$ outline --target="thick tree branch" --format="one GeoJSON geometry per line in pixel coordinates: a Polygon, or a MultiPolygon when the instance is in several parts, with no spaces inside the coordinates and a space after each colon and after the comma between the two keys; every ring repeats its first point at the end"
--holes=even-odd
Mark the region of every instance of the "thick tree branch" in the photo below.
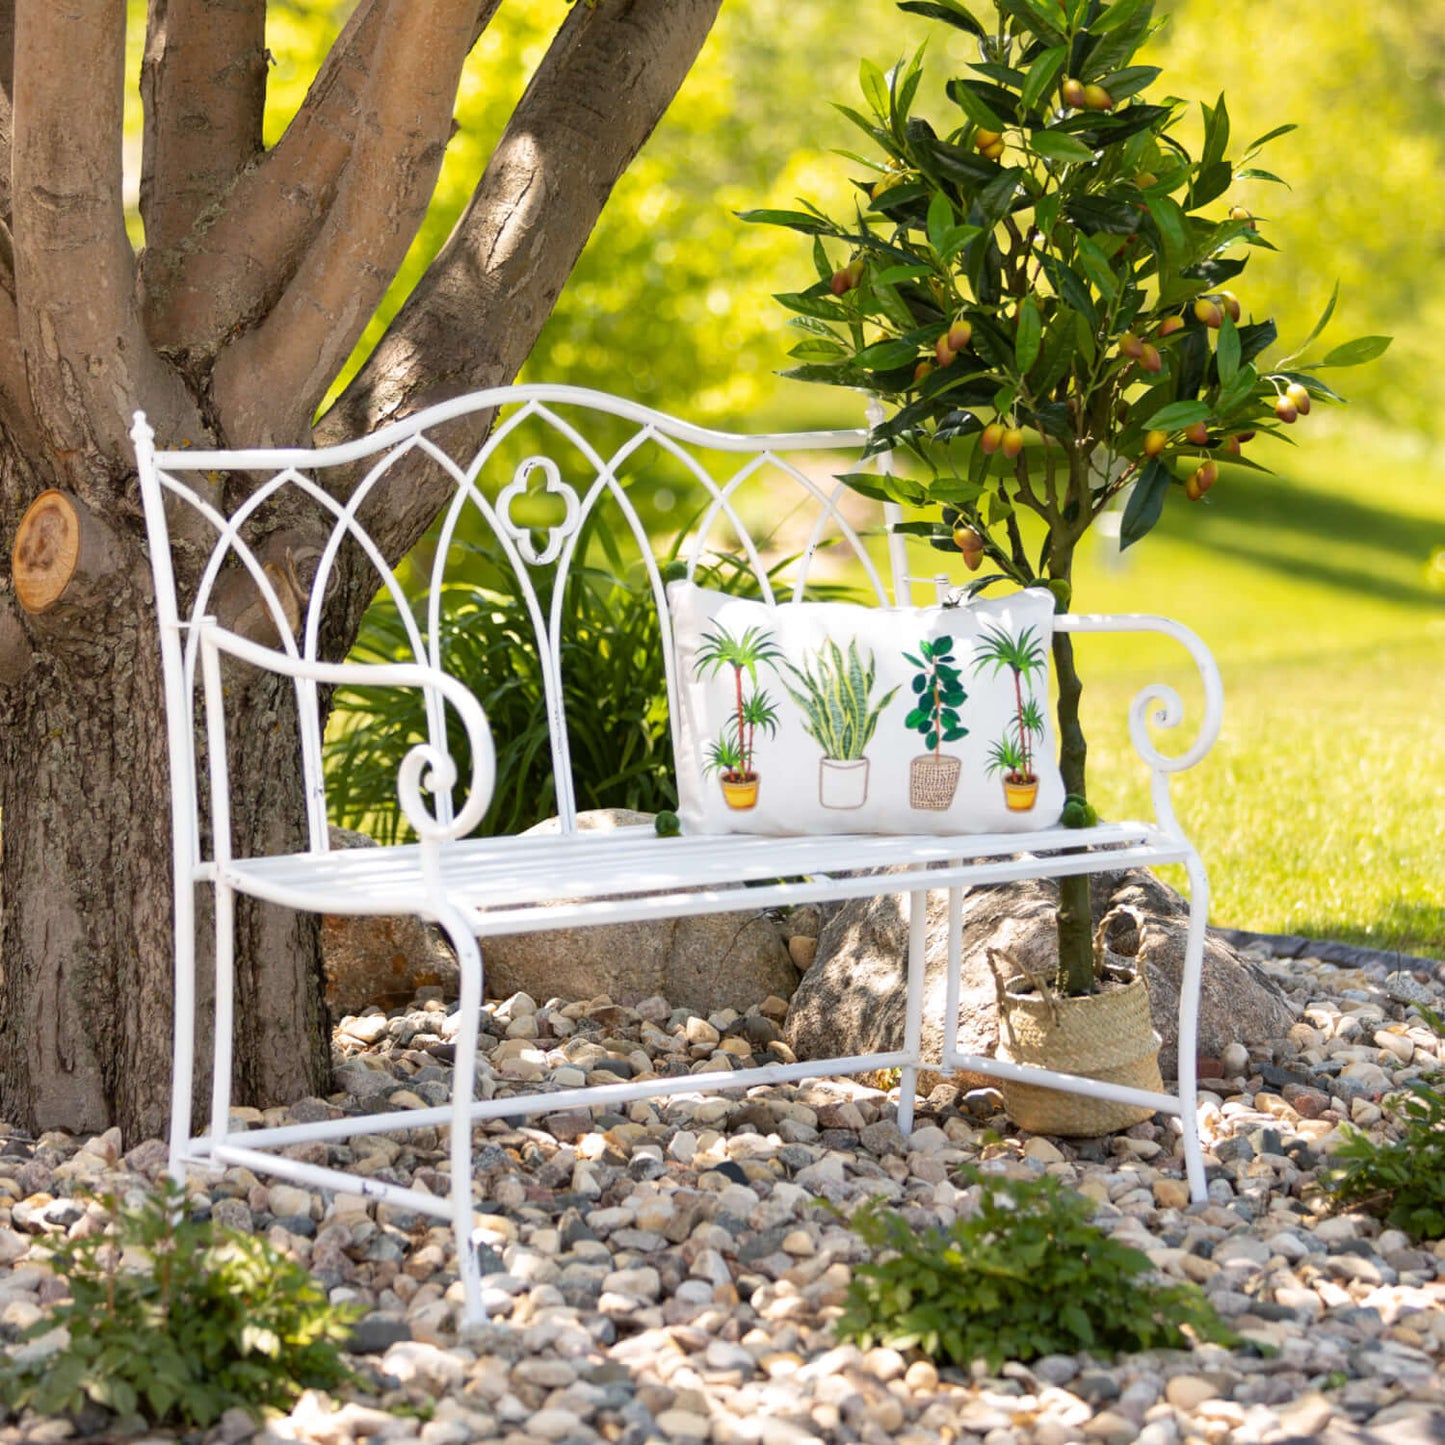
{"type": "MultiPolygon", "coordinates": [[[[316,439],[323,444],[360,434],[467,389],[510,381],[528,355],[616,182],[654,128],[692,65],[722,0],[599,0],[595,8],[579,4],[568,16],[514,113],[462,220],[352,384],[316,427],[316,439]]],[[[379,487],[370,527],[392,556],[401,555],[429,524],[444,492],[398,471],[396,484],[379,487]]]]}
{"type": "MultiPolygon", "coordinates": [[[[148,331],[159,347],[214,356],[226,337],[259,321],[276,303],[327,218],[367,104],[367,92],[389,0],[360,0],[318,73],[303,105],[276,146],[241,175],[215,216],[205,217],[181,249],[163,255],[147,252],[141,263],[148,331]]],[[[471,45],[475,43],[499,6],[501,0],[473,0],[471,45]]]]}
{"type": "MultiPolygon", "coordinates": [[[[13,295],[14,281],[5,264],[0,294],[0,424],[22,454],[32,457],[39,455],[40,435],[34,411],[31,404],[20,334],[20,321],[13,295]]],[[[7,253],[9,238],[7,232],[5,238],[7,253]]]]}
{"type": "Polygon", "coordinates": [[[0,220],[8,226],[11,212],[10,189],[10,157],[13,131],[12,103],[13,95],[15,22],[15,0],[0,0],[0,220]]]}
{"type": "Polygon", "coordinates": [[[198,218],[224,195],[243,168],[261,152],[266,79],[265,38],[266,0],[151,0],[146,47],[141,73],[144,120],[140,204],[148,246],[163,255],[184,240],[198,218]]]}
{"type": "Polygon", "coordinates": [[[311,415],[364,330],[406,254],[428,208],[450,134],[456,88],[471,40],[477,0],[434,0],[421,10],[394,0],[383,18],[366,99],[366,112],[327,219],[279,301],[259,327],[236,340],[219,355],[212,377],[212,396],[229,439],[246,445],[293,441],[308,434],[311,415]]]}
{"type": "Polygon", "coordinates": [[[45,442],[82,496],[109,498],[110,484],[132,470],[128,429],[130,408],[143,403],[168,441],[201,436],[195,412],[180,383],[150,349],[133,308],[133,257],[125,229],[122,201],[121,135],[126,0],[20,0],[16,13],[14,131],[12,169],[16,295],[28,388],[45,442]]]}
{"type": "Polygon", "coordinates": [[[336,181],[346,161],[362,107],[366,81],[387,0],[360,0],[322,65],[302,106],[275,147],[241,174],[217,214],[203,217],[182,248],[163,251],[149,246],[141,259],[141,282],[147,329],[157,346],[213,354],[229,331],[260,317],[278,297],[330,207],[336,181]]]}

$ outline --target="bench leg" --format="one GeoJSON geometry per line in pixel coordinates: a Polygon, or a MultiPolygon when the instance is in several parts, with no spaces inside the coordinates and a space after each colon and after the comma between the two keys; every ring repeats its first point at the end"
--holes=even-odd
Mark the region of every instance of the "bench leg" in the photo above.
{"type": "Polygon", "coordinates": [[[173,1068],[169,1141],[169,1176],[178,1187],[184,1188],[186,1180],[186,1160],[191,1136],[195,1030],[195,884],[177,867],[175,871],[174,910],[173,1068]]]}
{"type": "Polygon", "coordinates": [[[464,1290],[464,1322],[477,1324],[485,1318],[482,1306],[478,1260],[472,1237],[474,1218],[472,1191],[472,1126],[470,1109],[475,1089],[477,1039],[483,992],[483,971],[479,945],[461,915],[452,909],[436,909],[435,920],[445,932],[457,955],[459,971],[459,1003],[460,1027],[456,1035],[449,1140],[452,1219],[458,1267],[464,1290]]]}
{"type": "Polygon", "coordinates": [[[924,987],[927,908],[927,891],[921,890],[910,892],[910,916],[904,1046],[909,1062],[900,1069],[897,1127],[906,1136],[912,1129],[920,1058],[924,987]]]}
{"type": "Polygon", "coordinates": [[[1197,854],[1192,854],[1186,862],[1190,899],[1190,908],[1185,957],[1180,986],[1177,1080],[1186,1173],[1192,1201],[1201,1204],[1208,1198],[1203,1157],[1198,1126],[1197,1051],[1199,1005],[1202,980],[1202,957],[1209,912],[1209,887],[1204,868],[1197,854]]]}

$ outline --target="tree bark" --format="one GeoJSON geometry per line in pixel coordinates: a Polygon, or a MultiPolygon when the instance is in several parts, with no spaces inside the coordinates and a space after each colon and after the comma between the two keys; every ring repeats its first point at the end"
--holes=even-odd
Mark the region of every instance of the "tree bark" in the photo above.
{"type": "Polygon", "coordinates": [[[164,255],[182,243],[199,217],[223,198],[243,168],[261,153],[266,81],[265,0],[152,0],[141,78],[144,118],[140,205],[148,247],[164,255]]]}
{"type": "MultiPolygon", "coordinates": [[[[4,840],[0,860],[0,1115],[23,1127],[94,1131],[119,1122],[128,1143],[162,1132],[169,1106],[172,957],[170,796],[156,622],[128,435],[133,407],[144,407],[162,445],[241,445],[310,428],[311,413],[418,220],[451,115],[445,83],[498,0],[438,0],[421,20],[400,0],[363,0],[287,143],[247,164],[254,89],[242,74],[235,95],[205,44],[186,55],[155,38],[147,213],[167,243],[148,261],[140,288],[120,200],[124,0],[27,1],[15,8],[15,55],[12,151],[14,277],[0,246],[0,771],[4,840]],[[12,578],[12,551],[26,511],[48,489],[66,494],[42,541],[74,531],[73,559],[27,547],[12,578]],[[213,91],[221,137],[214,154],[166,132],[213,91]],[[15,586],[26,570],[49,583],[21,607],[15,586]],[[279,221],[259,202],[281,190],[295,203],[279,221]],[[389,211],[384,201],[388,155],[403,170],[389,211]],[[418,66],[417,34],[436,39],[430,72],[418,66]],[[252,247],[274,221],[277,240],[252,247]]],[[[513,377],[527,355],[611,189],[690,69],[721,0],[580,0],[561,27],[449,246],[320,434],[356,436],[442,396],[513,377]]],[[[317,918],[237,902],[237,1101],[269,1106],[325,1091],[330,1066],[317,918]]],[[[238,855],[297,851],[306,845],[293,690],[240,669],[230,676],[233,848],[238,855]]],[[[371,521],[387,557],[397,561],[431,522],[448,491],[413,474],[390,485],[371,521]]],[[[288,627],[305,603],[315,549],[280,506],[267,514],[260,558],[280,591],[288,627]]],[[[256,4],[245,0],[151,0],[171,26],[222,13],[242,69],[254,39],[256,4]]],[[[344,574],[325,603],[324,645],[331,656],[347,651],[371,593],[344,574]]],[[[238,625],[274,640],[274,623],[258,611],[253,580],[222,581],[215,598],[238,625]]],[[[174,559],[183,603],[193,593],[210,541],[178,527],[174,559]]],[[[201,950],[198,1054],[207,1052],[206,951],[201,950]]],[[[224,500],[234,508],[249,482],[233,477],[224,500]]],[[[13,4],[0,0],[0,35],[13,4]]]]}
{"type": "MultiPolygon", "coordinates": [[[[1094,981],[1093,926],[1088,876],[1060,878],[1057,924],[1058,952],[1057,987],[1071,997],[1092,992],[1094,981]]],[[[1061,771],[1066,793],[1086,798],[1086,770],[1087,746],[1080,719],[1082,684],[1075,665],[1071,635],[1055,631],[1052,646],[1058,690],[1057,708],[1061,771]]],[[[1071,582],[1073,547],[1056,539],[1049,560],[1050,577],[1071,582]]]]}

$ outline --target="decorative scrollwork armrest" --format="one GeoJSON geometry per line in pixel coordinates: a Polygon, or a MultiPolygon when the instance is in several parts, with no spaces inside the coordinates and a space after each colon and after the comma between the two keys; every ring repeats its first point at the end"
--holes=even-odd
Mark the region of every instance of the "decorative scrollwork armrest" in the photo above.
{"type": "Polygon", "coordinates": [[[455,760],[430,743],[417,744],[406,753],[398,767],[398,803],[421,841],[432,844],[464,837],[479,824],[491,800],[495,782],[495,753],[492,734],[483,709],[467,686],[443,671],[419,664],[328,663],[303,659],[254,643],[205,619],[201,646],[232,655],[250,664],[281,675],[328,684],[361,687],[411,687],[436,690],[457,712],[465,728],[471,756],[471,776],[466,803],[449,823],[441,822],[422,796],[423,786],[434,796],[453,787],[458,777],[455,760]]]}
{"type": "Polygon", "coordinates": [[[1204,691],[1204,715],[1194,743],[1184,752],[1171,758],[1158,750],[1148,732],[1149,722],[1164,728],[1176,728],[1183,721],[1184,707],[1177,690],[1163,683],[1148,683],[1132,700],[1129,717],[1130,735],[1136,750],[1154,772],[1176,773],[1195,766],[1208,752],[1219,735],[1223,709],[1223,689],[1217,665],[1202,640],[1192,630],[1172,620],[1150,615],[1100,615],[1066,614],[1054,618],[1055,630],[1072,633],[1153,631],[1171,637],[1186,649],[1199,671],[1204,691]]]}

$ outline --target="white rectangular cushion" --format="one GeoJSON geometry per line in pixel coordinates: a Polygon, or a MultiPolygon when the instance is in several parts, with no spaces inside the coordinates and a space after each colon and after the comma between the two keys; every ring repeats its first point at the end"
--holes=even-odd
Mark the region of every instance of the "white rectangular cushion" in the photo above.
{"type": "Polygon", "coordinates": [[[680,714],[674,721],[680,818],[688,833],[1025,833],[1056,824],[1063,805],[1049,687],[1054,598],[1042,588],[950,607],[890,608],[844,603],[763,603],[676,582],[668,586],[680,714]],[[1020,713],[1031,767],[1019,769],[1020,713]],[[742,755],[751,766],[738,767],[739,700],[743,711],[742,755]],[[1032,773],[1037,785],[1005,781],[1032,773]]]}

